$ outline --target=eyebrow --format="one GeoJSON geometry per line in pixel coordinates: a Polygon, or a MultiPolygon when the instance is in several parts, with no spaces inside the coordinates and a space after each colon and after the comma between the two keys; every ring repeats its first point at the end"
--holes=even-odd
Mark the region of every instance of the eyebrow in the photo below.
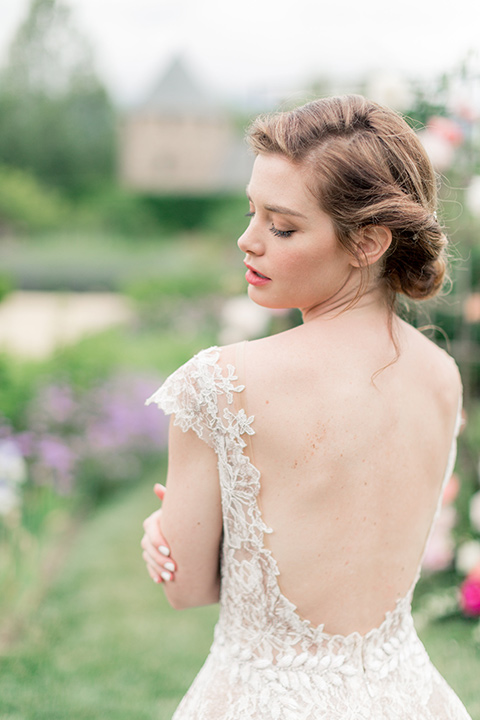
{"type": "MultiPolygon", "coordinates": [[[[305,219],[308,219],[305,215],[297,211],[287,208],[283,206],[272,205],[264,205],[264,209],[270,212],[298,217],[305,219]]],[[[252,201],[247,188],[246,193],[248,199],[251,203],[252,201]]]]}

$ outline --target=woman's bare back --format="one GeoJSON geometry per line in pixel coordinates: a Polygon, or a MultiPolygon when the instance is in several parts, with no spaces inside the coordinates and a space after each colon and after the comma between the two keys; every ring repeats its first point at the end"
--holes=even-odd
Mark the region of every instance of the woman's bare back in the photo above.
{"type": "MultiPolygon", "coordinates": [[[[452,360],[417,331],[400,321],[395,323],[399,358],[389,366],[395,352],[387,327],[379,333],[378,318],[357,323],[342,316],[333,321],[310,323],[277,336],[249,343],[246,349],[244,401],[248,414],[255,417],[250,459],[261,473],[259,503],[264,520],[274,531],[264,539],[280,569],[279,584],[283,593],[296,605],[301,616],[333,633],[366,632],[379,624],[398,599],[406,594],[414,581],[438,501],[454,431],[460,393],[459,375],[452,360]]],[[[235,362],[228,347],[222,354],[222,363],[235,362]]]]}
{"type": "Polygon", "coordinates": [[[175,608],[220,601],[220,613],[209,657],[175,714],[176,720],[281,720],[344,720],[352,717],[373,720],[468,720],[464,707],[433,666],[414,629],[410,598],[445,479],[453,465],[461,384],[454,363],[441,350],[389,313],[399,293],[415,300],[432,298],[442,286],[446,265],[446,238],[437,219],[436,176],[416,135],[397,114],[355,95],[314,101],[301,108],[257,119],[248,135],[256,156],[248,188],[249,224],[237,243],[244,256],[249,299],[266,308],[299,308],[304,324],[287,332],[250,343],[202,351],[172,375],[151,399],[174,417],[170,432],[168,481],[159,530],[142,540],[151,577],[167,579],[165,594],[175,608]],[[163,577],[163,559],[156,548],[166,541],[175,560],[174,576],[163,577]]]}

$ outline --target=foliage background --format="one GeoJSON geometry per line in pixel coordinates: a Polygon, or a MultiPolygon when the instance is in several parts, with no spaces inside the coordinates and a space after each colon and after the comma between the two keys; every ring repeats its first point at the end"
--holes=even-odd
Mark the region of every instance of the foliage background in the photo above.
{"type": "MultiPolygon", "coordinates": [[[[166,429],[161,417],[143,411],[143,402],[164,377],[199,349],[221,341],[229,299],[243,292],[242,272],[234,241],[244,226],[245,201],[241,195],[155,197],[128,192],[117,185],[115,173],[116,109],[97,76],[88,42],[78,33],[67,6],[59,0],[32,0],[29,15],[12,42],[8,60],[0,75],[0,301],[14,291],[83,292],[105,290],[127,296],[135,309],[133,321],[58,350],[40,362],[0,353],[0,715],[8,718],[169,717],[206,654],[217,610],[204,609],[175,616],[143,573],[138,546],[143,517],[156,507],[149,487],[162,476],[166,429]]],[[[454,521],[439,540],[440,551],[419,586],[416,597],[416,620],[434,660],[462,697],[476,720],[480,720],[480,703],[477,686],[480,669],[479,614],[466,617],[459,604],[460,588],[471,571],[460,570],[457,555],[466,542],[480,545],[480,523],[471,515],[472,499],[477,493],[480,439],[480,200],[474,191],[480,172],[479,117],[454,99],[475,81],[467,63],[427,88],[411,81],[405,113],[420,131],[432,133],[431,120],[436,117],[436,140],[450,160],[441,167],[441,216],[452,239],[452,288],[442,301],[404,310],[415,325],[432,324],[431,335],[453,354],[463,373],[468,423],[460,442],[457,470],[462,483],[454,507],[454,521]]],[[[297,316],[261,318],[261,332],[275,332],[298,320],[297,316]]],[[[334,90],[322,83],[323,94],[334,90]]]]}

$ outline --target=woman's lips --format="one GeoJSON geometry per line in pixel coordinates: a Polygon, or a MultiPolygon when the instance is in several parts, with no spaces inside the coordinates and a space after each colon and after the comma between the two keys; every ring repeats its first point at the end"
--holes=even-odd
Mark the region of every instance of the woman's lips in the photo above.
{"type": "Polygon", "coordinates": [[[271,279],[261,274],[256,271],[251,267],[247,265],[247,271],[245,276],[248,283],[253,285],[258,286],[264,285],[271,281],[271,279]]]}

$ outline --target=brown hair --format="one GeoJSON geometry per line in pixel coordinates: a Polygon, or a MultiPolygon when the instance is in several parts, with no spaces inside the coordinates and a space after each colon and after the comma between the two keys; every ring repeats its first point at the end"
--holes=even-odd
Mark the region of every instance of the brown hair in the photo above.
{"type": "Polygon", "coordinates": [[[314,184],[311,188],[321,207],[332,218],[339,241],[345,248],[354,254],[359,253],[354,238],[360,228],[369,225],[382,225],[391,229],[393,241],[385,256],[382,275],[390,292],[392,305],[397,292],[414,299],[425,299],[433,296],[441,289],[446,271],[446,238],[436,216],[437,191],[435,174],[427,155],[415,133],[400,115],[360,96],[350,95],[320,99],[293,110],[256,118],[249,130],[248,140],[255,153],[279,153],[294,163],[305,164],[310,169],[314,184]]]}

